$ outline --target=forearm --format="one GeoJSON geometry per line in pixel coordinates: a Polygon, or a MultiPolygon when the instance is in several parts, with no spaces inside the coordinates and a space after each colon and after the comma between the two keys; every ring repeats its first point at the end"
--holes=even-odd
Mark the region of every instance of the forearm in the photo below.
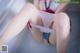
{"type": "Polygon", "coordinates": [[[29,19],[37,16],[38,12],[38,10],[31,4],[26,4],[22,11],[16,16],[14,17],[11,23],[8,27],[3,35],[0,39],[0,44],[2,44],[6,43],[10,40],[21,32],[25,27],[29,19]]]}

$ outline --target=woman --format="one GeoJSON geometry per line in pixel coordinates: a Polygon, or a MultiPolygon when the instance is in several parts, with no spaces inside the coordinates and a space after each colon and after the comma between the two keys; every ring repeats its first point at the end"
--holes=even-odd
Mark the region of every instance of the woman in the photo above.
{"type": "Polygon", "coordinates": [[[28,23],[29,28],[32,33],[33,38],[38,41],[44,43],[46,43],[50,45],[54,45],[56,47],[57,53],[67,53],[67,48],[69,40],[70,25],[70,23],[68,15],[62,11],[66,8],[64,8],[67,4],[68,1],[65,2],[67,3],[59,3],[53,2],[56,0],[38,0],[36,1],[34,0],[34,3],[40,11],[40,15],[39,16],[35,18],[35,21],[34,18],[32,19],[28,22],[29,24],[28,23]],[[48,28],[53,30],[53,32],[48,32],[47,34],[47,30],[45,33],[45,31],[40,29],[42,28],[40,27],[44,27],[43,29],[46,27],[48,27],[46,29],[48,28]],[[39,27],[36,26],[41,26],[39,27]],[[35,25],[32,25],[33,24],[35,25]]]}
{"type": "MultiPolygon", "coordinates": [[[[68,37],[70,25],[69,24],[69,20],[68,16],[64,13],[58,13],[57,15],[57,12],[54,16],[56,17],[53,19],[52,19],[51,23],[47,23],[50,24],[47,26],[51,26],[50,25],[52,26],[47,28],[51,28],[53,30],[54,28],[54,35],[55,33],[54,37],[52,33],[52,36],[50,33],[49,39],[49,43],[46,39],[42,38],[43,36],[41,31],[36,28],[35,29],[32,25],[31,27],[28,23],[30,29],[32,33],[32,35],[34,38],[35,39],[39,41],[44,43],[48,43],[52,45],[55,45],[57,49],[57,53],[66,53],[66,52],[68,41],[69,37],[68,39],[69,35],[68,37]]],[[[3,35],[0,39],[0,44],[5,44],[6,43],[18,34],[22,31],[23,28],[24,30],[24,26],[25,27],[27,22],[30,23],[30,22],[27,21],[31,18],[31,23],[38,25],[43,26],[45,25],[41,23],[43,23],[43,21],[40,21],[43,19],[39,18],[39,14],[38,16],[39,12],[32,4],[28,4],[26,5],[25,6],[21,12],[15,17],[14,18],[9,26],[3,35]],[[33,18],[34,16],[34,20],[33,18]]],[[[45,12],[41,12],[42,15],[48,14],[51,15],[51,14],[45,12]]],[[[53,18],[53,15],[52,16],[53,18]]]]}

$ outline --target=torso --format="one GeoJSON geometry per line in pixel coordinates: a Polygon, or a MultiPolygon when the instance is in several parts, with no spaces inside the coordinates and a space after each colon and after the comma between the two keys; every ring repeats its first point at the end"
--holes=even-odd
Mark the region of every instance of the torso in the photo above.
{"type": "Polygon", "coordinates": [[[40,14],[40,16],[42,20],[44,27],[49,27],[54,20],[55,16],[54,18],[54,14],[49,13],[41,11],[40,14]]]}
{"type": "Polygon", "coordinates": [[[43,1],[43,0],[41,0],[40,2],[43,2],[43,3],[40,3],[40,10],[42,10],[43,12],[41,12],[42,14],[40,16],[43,16],[41,17],[42,21],[45,27],[49,27],[50,25],[54,21],[54,15],[57,8],[59,4],[60,4],[55,2],[55,0],[52,1],[50,2],[48,0],[46,0],[46,5],[45,5],[45,0],[43,1]],[[44,4],[43,3],[44,3],[44,4]],[[49,8],[48,8],[49,7],[49,8]],[[47,9],[48,8],[48,9],[47,9]]]}

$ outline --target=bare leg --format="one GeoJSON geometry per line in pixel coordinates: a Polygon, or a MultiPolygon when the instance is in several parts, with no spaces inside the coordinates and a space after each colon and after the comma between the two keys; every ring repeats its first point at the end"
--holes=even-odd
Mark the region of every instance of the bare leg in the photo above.
{"type": "MultiPolygon", "coordinates": [[[[37,28],[32,27],[31,29],[32,35],[33,38],[38,41],[42,43],[44,42],[43,39],[43,37],[41,31],[37,28]]],[[[42,26],[42,24],[43,26],[42,21],[40,17],[37,17],[37,19],[36,17],[34,21],[34,18],[32,19],[31,20],[32,23],[38,25],[42,26]]]]}
{"type": "Polygon", "coordinates": [[[70,21],[68,15],[65,13],[60,13],[56,15],[55,22],[56,35],[56,41],[57,53],[67,53],[68,46],[69,38],[70,26],[70,21]]]}
{"type": "Polygon", "coordinates": [[[54,46],[56,45],[56,34],[54,24],[55,26],[55,15],[54,13],[53,21],[54,22],[50,24],[50,27],[53,31],[50,36],[49,39],[50,44],[54,46]]]}
{"type": "Polygon", "coordinates": [[[35,6],[29,3],[25,5],[25,6],[19,14],[15,16],[11,23],[5,31],[5,32],[1,38],[0,36],[0,44],[4,44],[11,40],[13,38],[21,32],[26,26],[26,24],[30,18],[37,17],[38,11],[36,7],[33,7],[35,6]]]}
{"type": "Polygon", "coordinates": [[[69,39],[70,25],[69,16],[68,18],[67,14],[63,13],[58,13],[60,14],[55,14],[54,24],[53,27],[54,31],[52,35],[50,36],[49,40],[51,44],[56,46],[57,48],[57,53],[67,53],[67,50],[69,39]]]}

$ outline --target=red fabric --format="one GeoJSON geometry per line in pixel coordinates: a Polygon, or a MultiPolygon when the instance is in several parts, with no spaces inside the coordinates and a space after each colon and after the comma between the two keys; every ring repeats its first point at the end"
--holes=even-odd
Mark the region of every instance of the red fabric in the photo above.
{"type": "MultiPolygon", "coordinates": [[[[54,11],[50,9],[43,10],[46,12],[55,14],[53,13],[56,13],[54,11]]],[[[27,28],[30,29],[32,28],[31,23],[30,25],[31,21],[29,20],[27,24],[27,28]]]]}
{"type": "Polygon", "coordinates": [[[27,28],[29,29],[32,28],[30,19],[27,24],[27,28]]]}
{"type": "Polygon", "coordinates": [[[55,14],[54,13],[56,12],[50,9],[47,9],[43,11],[45,11],[46,12],[55,14]]]}
{"type": "Polygon", "coordinates": [[[47,7],[47,0],[45,0],[44,5],[45,3],[45,10],[46,8],[45,12],[51,13],[55,13],[56,12],[50,9],[50,8],[52,1],[49,1],[49,5],[47,7]]]}

